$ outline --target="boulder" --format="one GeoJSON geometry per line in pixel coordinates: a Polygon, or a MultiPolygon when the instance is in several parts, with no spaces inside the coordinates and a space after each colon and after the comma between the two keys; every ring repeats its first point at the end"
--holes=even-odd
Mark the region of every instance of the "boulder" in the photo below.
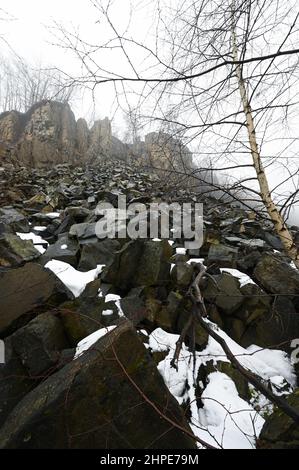
{"type": "Polygon", "coordinates": [[[299,315],[294,305],[290,299],[284,296],[278,296],[269,309],[266,305],[263,307],[259,307],[254,311],[252,313],[252,319],[242,338],[241,345],[246,348],[252,344],[267,348],[273,347],[282,349],[288,352],[291,352],[291,341],[299,337],[299,315]]]}
{"type": "Polygon", "coordinates": [[[196,445],[192,437],[173,425],[174,423],[192,434],[182,410],[167,389],[153,361],[129,321],[124,321],[119,326],[96,342],[93,346],[78,358],[50,377],[26,396],[13,410],[0,431],[0,448],[5,449],[46,448],[57,449],[61,448],[102,449],[195,449],[196,445]]]}
{"type": "Polygon", "coordinates": [[[86,239],[96,237],[96,223],[81,223],[79,224],[75,224],[70,227],[69,234],[70,237],[75,237],[80,240],[82,239],[86,239]]]}
{"type": "Polygon", "coordinates": [[[142,255],[138,263],[137,270],[134,281],[138,285],[153,285],[161,283],[165,284],[170,278],[170,265],[169,260],[172,254],[172,250],[169,244],[166,240],[163,240],[158,242],[150,241],[146,241],[144,244],[142,255]]]}
{"type": "Polygon", "coordinates": [[[40,315],[31,321],[24,327],[17,330],[11,337],[13,348],[26,370],[30,377],[37,377],[51,369],[58,363],[61,351],[68,348],[69,344],[66,338],[62,324],[59,318],[52,312],[47,312],[40,315]]]}
{"type": "Polygon", "coordinates": [[[220,244],[212,244],[209,249],[207,261],[208,265],[216,263],[219,267],[226,268],[235,268],[238,253],[238,249],[233,247],[220,244]]]}
{"type": "Polygon", "coordinates": [[[120,244],[118,240],[108,239],[102,240],[96,239],[95,242],[85,243],[81,246],[81,253],[80,260],[78,265],[78,269],[82,271],[86,271],[97,268],[95,267],[100,264],[108,266],[114,261],[117,251],[120,250],[120,244]]]}
{"type": "MultiPolygon", "coordinates": [[[[275,449],[299,449],[299,426],[288,416],[279,409],[275,409],[273,413],[267,418],[260,434],[258,442],[258,448],[275,449]]],[[[299,411],[299,391],[298,389],[290,395],[287,400],[290,405],[299,411]]]]}
{"type": "Polygon", "coordinates": [[[12,327],[23,315],[31,313],[38,307],[49,308],[49,305],[56,305],[64,301],[68,298],[72,298],[72,295],[63,284],[59,281],[57,277],[48,270],[37,264],[32,263],[28,263],[23,267],[4,272],[0,272],[0,334],[3,334],[7,329],[12,327]]]}
{"type": "Polygon", "coordinates": [[[4,233],[0,238],[0,267],[17,267],[23,264],[27,261],[30,261],[39,257],[40,253],[34,246],[32,240],[22,240],[19,236],[8,233],[4,233]]]}
{"type": "Polygon", "coordinates": [[[103,282],[111,283],[123,293],[127,293],[131,288],[140,286],[165,285],[170,279],[170,259],[172,252],[171,248],[166,240],[158,242],[137,240],[128,242],[118,253],[113,263],[103,271],[102,278],[103,282]]]}
{"type": "Polygon", "coordinates": [[[8,228],[14,232],[29,232],[30,228],[29,223],[27,219],[22,213],[15,209],[11,207],[4,207],[0,209],[0,228],[2,224],[6,229],[8,228]]]}
{"type": "Polygon", "coordinates": [[[76,268],[77,268],[79,253],[79,245],[77,241],[71,238],[66,235],[61,235],[58,239],[54,244],[48,246],[48,247],[42,258],[44,260],[45,264],[49,261],[53,259],[60,261],[65,262],[71,265],[76,268]]]}
{"type": "Polygon", "coordinates": [[[85,221],[86,218],[90,215],[90,211],[86,208],[81,206],[75,207],[77,206],[68,206],[65,211],[66,215],[69,215],[76,223],[80,223],[85,221]]]}
{"type": "Polygon", "coordinates": [[[118,316],[115,306],[113,306],[109,303],[107,304],[104,297],[99,297],[100,280],[95,280],[86,286],[85,290],[77,299],[63,303],[59,309],[60,314],[64,327],[66,335],[72,347],[75,347],[79,341],[93,333],[101,328],[110,324],[114,324],[118,316]],[[113,315],[108,317],[102,316],[102,311],[113,309],[113,315]]]}
{"type": "Polygon", "coordinates": [[[173,281],[177,286],[181,288],[183,287],[187,288],[189,287],[192,280],[193,272],[194,269],[192,265],[186,263],[180,262],[178,262],[173,268],[171,272],[171,277],[173,281]]]}
{"type": "Polygon", "coordinates": [[[274,255],[268,254],[264,254],[255,267],[253,274],[258,283],[267,291],[274,294],[280,294],[284,295],[295,296],[299,294],[299,272],[283,261],[274,255]]]}
{"type": "Polygon", "coordinates": [[[10,412],[21,400],[38,382],[36,378],[31,378],[13,348],[11,337],[9,337],[4,340],[5,348],[5,364],[0,364],[0,394],[1,398],[0,403],[0,428],[10,412]]]}
{"type": "Polygon", "coordinates": [[[233,314],[242,304],[244,300],[243,294],[240,289],[240,284],[238,279],[229,274],[225,272],[219,275],[213,276],[213,280],[209,277],[205,286],[203,286],[202,291],[205,300],[210,301],[208,302],[213,303],[227,315],[233,314]]]}

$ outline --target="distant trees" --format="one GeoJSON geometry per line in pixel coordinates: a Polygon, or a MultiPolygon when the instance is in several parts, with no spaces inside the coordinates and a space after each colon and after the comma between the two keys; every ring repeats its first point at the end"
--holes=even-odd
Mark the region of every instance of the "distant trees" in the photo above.
{"type": "Polygon", "coordinates": [[[47,68],[40,66],[35,67],[30,65],[22,58],[15,54],[11,53],[8,57],[1,56],[0,77],[0,112],[15,110],[21,112],[25,112],[34,104],[39,101],[47,99],[51,99],[64,102],[70,102],[74,94],[74,86],[65,86],[65,81],[64,76],[61,72],[54,68],[47,68]]]}

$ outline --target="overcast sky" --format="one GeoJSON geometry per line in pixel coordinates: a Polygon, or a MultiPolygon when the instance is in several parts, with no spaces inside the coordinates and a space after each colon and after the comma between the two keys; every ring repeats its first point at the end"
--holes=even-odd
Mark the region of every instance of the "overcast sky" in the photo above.
{"type": "MultiPolygon", "coordinates": [[[[47,1],[35,0],[1,0],[0,7],[11,15],[10,21],[0,21],[0,34],[15,51],[29,62],[46,66],[53,65],[72,75],[78,74],[80,70],[79,63],[73,55],[54,45],[53,27],[55,22],[62,25],[69,30],[78,30],[80,36],[97,44],[103,42],[108,33],[104,23],[98,21],[99,16],[89,0],[51,0],[47,1]]],[[[133,6],[134,15],[131,25],[131,35],[140,42],[152,40],[150,35],[154,35],[153,20],[155,2],[151,0],[114,0],[114,13],[113,17],[117,23],[117,28],[124,29],[130,18],[130,10],[133,6]]],[[[93,106],[89,94],[81,94],[79,98],[72,106],[77,118],[81,117],[92,118],[103,118],[107,116],[113,119],[115,108],[115,93],[112,85],[97,87],[95,113],[92,117],[93,106]]],[[[112,53],[107,52],[106,59],[108,67],[115,69],[116,64],[121,73],[125,73],[125,64],[121,62],[121,57],[116,56],[112,53]]],[[[273,184],[281,178],[281,171],[276,166],[267,171],[273,184]]],[[[114,119],[114,131],[119,127],[123,127],[124,122],[120,116],[114,119]]],[[[2,41],[2,53],[8,50],[2,41]]],[[[171,6],[177,0],[167,0],[171,6]]],[[[138,54],[133,59],[138,62],[138,54]]],[[[0,20],[3,15],[0,10],[0,20]]]]}
{"type": "MultiPolygon", "coordinates": [[[[97,23],[98,16],[96,11],[89,0],[52,0],[48,1],[34,0],[1,0],[0,7],[11,15],[11,21],[0,22],[1,34],[16,52],[31,63],[41,62],[45,65],[54,65],[71,74],[78,73],[79,62],[70,54],[66,54],[65,51],[55,46],[55,40],[53,28],[55,22],[62,24],[69,30],[78,29],[82,37],[102,40],[107,32],[102,24],[97,23]]],[[[134,10],[134,22],[133,29],[135,37],[141,38],[147,34],[150,29],[150,3],[143,0],[115,0],[114,7],[117,14],[118,26],[125,27],[129,20],[130,8],[133,4],[134,10]]],[[[113,103],[115,97],[111,85],[97,89],[96,118],[102,118],[106,116],[112,117],[115,107],[113,103]]],[[[92,107],[90,100],[86,94],[82,100],[73,105],[76,117],[89,116],[92,107]]],[[[8,48],[2,45],[2,51],[8,48]]]]}

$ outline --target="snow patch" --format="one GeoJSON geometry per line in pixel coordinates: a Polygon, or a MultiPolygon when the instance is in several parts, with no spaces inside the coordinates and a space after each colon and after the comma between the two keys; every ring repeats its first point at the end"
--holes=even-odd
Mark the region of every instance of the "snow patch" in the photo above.
{"type": "Polygon", "coordinates": [[[107,334],[109,332],[116,328],[115,324],[112,326],[106,327],[98,330],[82,340],[78,343],[74,357],[74,359],[76,359],[80,356],[93,345],[101,338],[107,334]]]}
{"type": "Polygon", "coordinates": [[[114,311],[113,313],[113,310],[104,310],[102,313],[103,316],[109,316],[113,315],[114,311]]]}
{"type": "Polygon", "coordinates": [[[45,253],[46,249],[41,245],[45,245],[48,246],[48,242],[42,239],[40,236],[33,233],[32,232],[28,233],[21,233],[17,232],[16,235],[23,240],[32,240],[33,243],[35,247],[41,254],[45,253]]]}
{"type": "Polygon", "coordinates": [[[176,248],[176,254],[178,254],[185,255],[187,250],[185,249],[187,248],[182,248],[178,247],[180,248],[176,248]]]}
{"type": "MultiPolygon", "coordinates": [[[[178,362],[178,371],[170,365],[179,335],[167,333],[159,327],[149,335],[149,348],[153,351],[164,351],[169,353],[158,365],[158,369],[170,391],[180,404],[188,402],[190,406],[191,417],[190,424],[195,435],[214,446],[221,448],[254,448],[256,439],[260,432],[264,422],[262,415],[253,407],[257,404],[261,406],[263,411],[269,410],[270,402],[250,386],[253,398],[249,404],[239,397],[235,384],[227,375],[220,372],[212,372],[208,377],[208,383],[201,396],[204,407],[198,408],[196,391],[199,367],[212,360],[216,366],[217,361],[229,362],[221,346],[210,336],[207,347],[202,352],[196,352],[194,357],[183,342],[178,362]]],[[[289,357],[283,351],[263,349],[254,345],[246,349],[240,346],[218,327],[211,322],[206,320],[226,342],[232,352],[243,366],[260,376],[263,380],[268,380],[281,388],[286,382],[295,387],[296,379],[289,357]]]]}
{"type": "Polygon", "coordinates": [[[222,273],[224,272],[228,273],[237,278],[238,278],[240,283],[241,287],[247,284],[256,284],[248,275],[236,269],[226,268],[220,268],[220,269],[222,273]]]}
{"type": "Polygon", "coordinates": [[[78,271],[69,264],[61,261],[55,260],[51,260],[44,266],[51,270],[63,283],[73,294],[76,297],[80,296],[80,295],[84,290],[87,284],[91,282],[96,279],[101,272],[105,265],[99,265],[94,269],[87,272],[82,272],[78,271]]]}

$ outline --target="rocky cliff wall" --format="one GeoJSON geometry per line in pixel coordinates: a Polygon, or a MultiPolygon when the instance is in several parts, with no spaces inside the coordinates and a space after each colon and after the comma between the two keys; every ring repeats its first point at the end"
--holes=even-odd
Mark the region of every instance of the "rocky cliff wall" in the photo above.
{"type": "Polygon", "coordinates": [[[13,161],[25,166],[38,167],[48,167],[52,165],[63,163],[75,164],[94,163],[111,159],[127,161],[132,161],[143,166],[149,166],[158,170],[190,169],[192,165],[192,154],[187,147],[183,145],[181,141],[165,133],[151,133],[146,136],[144,141],[138,141],[131,145],[126,144],[112,135],[111,121],[107,118],[96,121],[90,130],[85,120],[80,118],[77,122],[68,103],[62,103],[54,101],[43,101],[36,104],[23,114],[15,111],[5,112],[0,115],[0,158],[9,157],[13,161]]]}
{"type": "Polygon", "coordinates": [[[82,119],[76,120],[69,104],[52,101],[42,101],[30,108],[27,113],[22,114],[15,111],[7,112],[0,115],[0,141],[2,150],[1,154],[9,152],[13,160],[21,164],[36,167],[41,167],[61,163],[77,164],[86,162],[99,156],[104,157],[109,154],[111,139],[111,123],[107,118],[95,122],[91,130],[89,130],[86,121],[82,119]]]}

